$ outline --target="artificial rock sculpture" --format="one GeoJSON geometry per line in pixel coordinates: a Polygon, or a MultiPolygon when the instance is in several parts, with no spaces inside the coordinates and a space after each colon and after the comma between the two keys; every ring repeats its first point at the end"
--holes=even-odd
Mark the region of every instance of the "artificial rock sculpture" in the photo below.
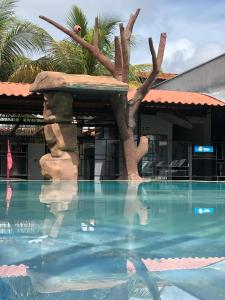
{"type": "Polygon", "coordinates": [[[48,93],[44,94],[44,106],[43,115],[46,123],[50,123],[44,126],[44,132],[47,144],[51,153],[45,155],[41,158],[40,162],[43,176],[55,180],[70,180],[72,179],[77,180],[78,170],[78,159],[76,133],[76,126],[72,124],[73,114],[72,110],[73,98],[70,93],[55,92],[53,93],[48,93]]]}
{"type": "Polygon", "coordinates": [[[44,130],[45,137],[50,153],[45,155],[40,159],[40,163],[42,171],[42,175],[46,178],[56,180],[77,180],[78,172],[78,164],[79,160],[77,142],[77,127],[72,123],[73,119],[73,94],[85,94],[89,93],[97,95],[101,94],[103,92],[109,94],[118,94],[128,91],[128,85],[108,76],[100,76],[78,75],[67,74],[58,72],[40,72],[31,87],[31,92],[40,92],[44,94],[44,102],[43,115],[45,123],[44,130]]]}
{"type": "Polygon", "coordinates": [[[72,124],[73,116],[73,98],[71,94],[72,93],[55,91],[53,92],[44,93],[43,117],[46,124],[44,127],[44,134],[50,153],[45,155],[40,159],[40,163],[43,176],[48,179],[59,180],[77,180],[78,170],[78,159],[76,126],[72,124]]]}

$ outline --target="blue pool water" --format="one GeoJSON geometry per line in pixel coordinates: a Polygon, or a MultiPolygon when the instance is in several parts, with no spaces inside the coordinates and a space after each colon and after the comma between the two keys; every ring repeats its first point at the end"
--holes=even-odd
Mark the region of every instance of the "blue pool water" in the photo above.
{"type": "Polygon", "coordinates": [[[81,181],[77,184],[69,182],[54,183],[41,181],[31,182],[10,182],[10,186],[2,180],[0,187],[0,300],[23,299],[27,300],[40,299],[116,299],[173,299],[225,299],[225,183],[153,182],[145,182],[140,184],[108,181],[98,183],[91,181],[81,181]],[[18,273],[22,265],[25,274],[18,273]],[[10,266],[14,268],[12,274],[9,271],[10,266]]]}

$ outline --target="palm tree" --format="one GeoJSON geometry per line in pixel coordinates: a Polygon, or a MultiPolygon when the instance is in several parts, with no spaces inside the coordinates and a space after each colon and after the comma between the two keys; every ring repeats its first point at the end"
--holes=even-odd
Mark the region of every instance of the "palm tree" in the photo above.
{"type": "MultiPolygon", "coordinates": [[[[99,75],[108,74],[108,73],[91,54],[80,46],[75,44],[73,40],[68,39],[61,41],[57,42],[53,42],[51,46],[49,56],[52,60],[54,65],[57,70],[76,74],[76,73],[94,75],[99,75]]],[[[113,34],[119,21],[114,17],[99,17],[99,47],[101,51],[108,55],[112,57],[113,53],[112,40],[113,34]]],[[[81,28],[80,36],[88,42],[92,44],[94,33],[94,28],[89,26],[87,18],[83,12],[78,6],[74,5],[71,10],[68,16],[67,21],[67,27],[73,30],[74,26],[78,24],[81,28]]]]}
{"type": "MultiPolygon", "coordinates": [[[[32,82],[40,71],[49,70],[63,72],[73,74],[105,75],[109,75],[108,71],[87,51],[80,46],[76,44],[68,38],[61,41],[49,40],[49,43],[46,56],[36,60],[32,60],[22,56],[17,62],[13,72],[9,78],[9,81],[32,82]]],[[[119,21],[114,17],[99,17],[99,24],[100,29],[99,36],[99,47],[101,51],[110,56],[113,57],[113,48],[111,39],[119,21]]],[[[75,25],[79,24],[81,28],[80,36],[91,43],[93,39],[94,31],[93,27],[89,26],[87,18],[83,12],[78,6],[74,5],[69,14],[67,20],[67,26],[69,29],[73,29],[75,25]]]]}
{"type": "Polygon", "coordinates": [[[23,21],[18,19],[15,15],[15,8],[17,1],[15,0],[0,0],[0,80],[5,81],[9,79],[11,75],[15,72],[18,67],[18,60],[21,60],[21,57],[25,57],[26,55],[40,52],[45,50],[51,39],[51,37],[41,28],[28,21],[23,21]]]}
{"type": "Polygon", "coordinates": [[[48,71],[54,71],[54,67],[52,61],[48,57],[44,56],[35,60],[33,60],[27,57],[23,56],[18,56],[16,60],[13,63],[12,67],[13,71],[11,73],[8,78],[8,81],[15,82],[32,83],[35,79],[38,73],[45,70],[48,71]]]}

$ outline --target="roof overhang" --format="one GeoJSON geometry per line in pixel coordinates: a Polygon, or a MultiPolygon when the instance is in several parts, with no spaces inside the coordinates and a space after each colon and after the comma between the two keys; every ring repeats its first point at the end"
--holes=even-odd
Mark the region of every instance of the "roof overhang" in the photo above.
{"type": "Polygon", "coordinates": [[[69,74],[58,72],[49,72],[45,71],[38,74],[33,84],[31,85],[30,90],[32,92],[46,93],[47,92],[68,92],[73,94],[84,95],[92,94],[96,95],[101,94],[113,94],[117,93],[128,92],[129,85],[122,82],[112,77],[108,76],[101,76],[79,75],[69,74]]]}

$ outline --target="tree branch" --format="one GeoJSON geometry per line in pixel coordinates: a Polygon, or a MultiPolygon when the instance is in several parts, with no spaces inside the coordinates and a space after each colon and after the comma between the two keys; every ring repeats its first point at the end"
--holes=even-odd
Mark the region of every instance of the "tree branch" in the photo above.
{"type": "Polygon", "coordinates": [[[99,48],[99,20],[97,16],[95,19],[94,35],[93,38],[93,46],[97,48],[99,48]]]}
{"type": "Polygon", "coordinates": [[[115,37],[115,65],[117,77],[118,79],[123,81],[124,82],[128,82],[128,77],[130,58],[130,40],[134,24],[140,12],[140,8],[139,10],[138,8],[134,15],[132,13],[125,30],[123,24],[120,24],[120,39],[117,37],[115,37]]]}
{"type": "Polygon", "coordinates": [[[91,53],[108,71],[112,74],[112,76],[116,78],[115,66],[114,65],[112,61],[102,53],[99,49],[92,45],[87,42],[77,34],[74,32],[69,30],[63,26],[51,19],[44,16],[39,16],[40,18],[49,23],[63,32],[69,36],[76,42],[91,53]]]}
{"type": "Polygon", "coordinates": [[[134,102],[137,94],[139,99],[139,94],[143,97],[145,96],[151,87],[154,81],[160,70],[158,66],[157,61],[155,50],[153,44],[153,42],[151,38],[148,39],[149,45],[149,46],[152,58],[152,71],[149,76],[139,88],[138,88],[133,100],[134,102]]]}
{"type": "Polygon", "coordinates": [[[160,39],[157,57],[156,55],[152,40],[153,39],[149,38],[149,46],[152,58],[152,71],[148,77],[144,82],[136,91],[136,92],[133,97],[128,103],[127,122],[129,127],[134,128],[135,128],[135,116],[138,109],[142,101],[152,86],[161,68],[166,42],[166,34],[162,33],[160,37],[160,39]]]}
{"type": "Polygon", "coordinates": [[[138,16],[140,12],[140,8],[139,10],[138,8],[134,15],[132,13],[131,15],[125,30],[125,37],[127,41],[130,41],[131,35],[132,35],[133,27],[138,16]]]}
{"type": "Polygon", "coordinates": [[[148,92],[152,86],[161,68],[162,63],[163,59],[166,42],[166,33],[162,33],[160,37],[160,40],[158,49],[157,58],[156,55],[155,50],[153,44],[153,42],[151,38],[149,38],[149,46],[152,58],[152,62],[153,68],[152,66],[152,71],[148,77],[144,82],[137,90],[133,98],[129,103],[131,105],[138,101],[143,99],[148,92]]]}
{"type": "Polygon", "coordinates": [[[148,138],[146,136],[142,136],[141,135],[140,140],[138,147],[136,149],[136,160],[138,164],[139,162],[146,153],[148,153],[148,138]]]}
{"type": "Polygon", "coordinates": [[[167,36],[166,33],[161,33],[159,46],[157,56],[157,61],[159,72],[161,69],[162,63],[164,55],[165,48],[166,44],[166,40],[167,36]]]}
{"type": "Polygon", "coordinates": [[[122,79],[122,73],[123,75],[122,66],[122,53],[120,40],[118,36],[116,36],[114,40],[115,48],[115,68],[118,79],[119,77],[121,81],[122,79]]]}
{"type": "Polygon", "coordinates": [[[125,32],[123,24],[122,23],[119,25],[120,29],[120,38],[122,53],[122,81],[124,82],[128,82],[128,78],[129,64],[128,45],[128,43],[125,37],[125,32]]]}

